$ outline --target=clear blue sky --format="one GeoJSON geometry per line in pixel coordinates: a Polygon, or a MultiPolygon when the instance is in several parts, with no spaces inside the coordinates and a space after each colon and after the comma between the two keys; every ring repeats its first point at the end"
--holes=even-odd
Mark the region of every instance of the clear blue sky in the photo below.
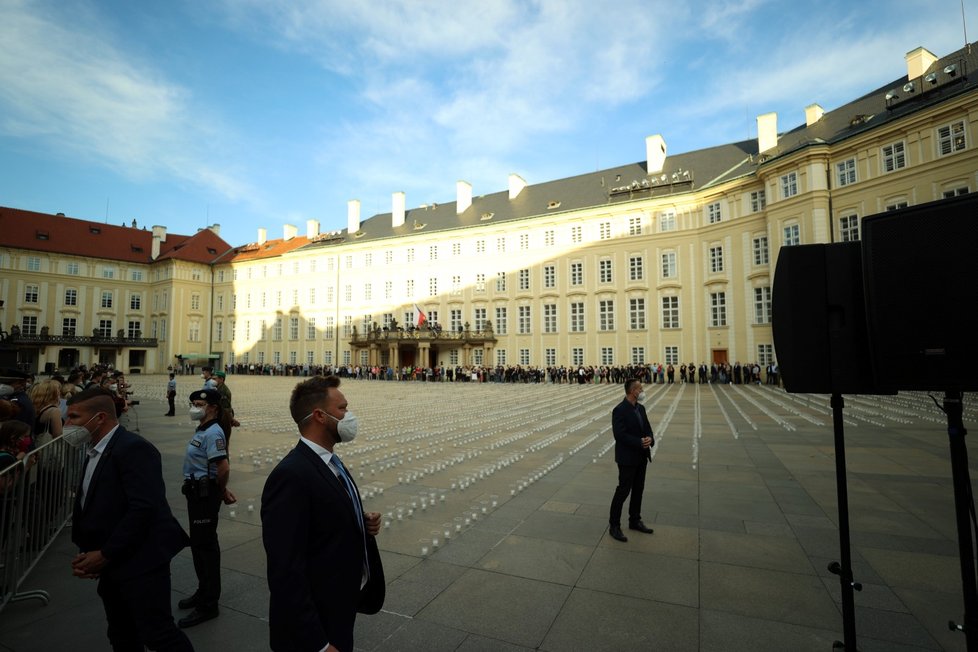
{"type": "MultiPolygon", "coordinates": [[[[405,191],[408,207],[454,201],[456,180],[470,181],[475,196],[505,190],[508,173],[517,172],[531,184],[645,159],[644,137],[661,132],[673,154],[756,136],[756,115],[776,110],[781,131],[803,123],[805,106],[817,102],[829,111],[906,73],[904,53],[922,45],[941,57],[965,44],[960,0],[789,1],[739,0],[713,2],[560,0],[345,0],[0,0],[0,205],[116,223],[160,224],[185,235],[217,222],[226,241],[238,245],[254,241],[259,227],[280,238],[283,223],[295,223],[304,234],[306,219],[319,219],[324,230],[346,227],[346,200],[361,199],[363,218],[390,210],[392,192],[405,191]]],[[[978,32],[978,0],[965,0],[971,41],[978,32]]]]}

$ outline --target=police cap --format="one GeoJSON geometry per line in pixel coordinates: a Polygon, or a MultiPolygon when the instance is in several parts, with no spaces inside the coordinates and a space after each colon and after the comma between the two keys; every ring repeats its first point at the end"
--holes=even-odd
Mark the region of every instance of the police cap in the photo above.
{"type": "Polygon", "coordinates": [[[197,390],[191,393],[189,399],[191,402],[196,401],[204,401],[209,404],[216,405],[220,403],[221,397],[220,393],[213,389],[203,389],[197,390]]]}

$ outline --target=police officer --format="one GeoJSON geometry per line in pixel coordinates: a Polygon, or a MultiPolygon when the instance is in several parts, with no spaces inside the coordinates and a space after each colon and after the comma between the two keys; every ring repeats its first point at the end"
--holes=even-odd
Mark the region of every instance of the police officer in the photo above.
{"type": "Polygon", "coordinates": [[[179,601],[178,606],[182,609],[194,608],[191,613],[177,622],[181,628],[191,627],[219,616],[218,603],[221,591],[220,564],[220,549],[217,534],[218,517],[221,503],[230,504],[237,500],[227,488],[229,465],[225,434],[229,419],[220,406],[221,395],[214,389],[201,389],[190,394],[190,418],[199,423],[188,445],[183,467],[184,483],[182,491],[187,499],[192,556],[199,586],[193,595],[179,601]]]}

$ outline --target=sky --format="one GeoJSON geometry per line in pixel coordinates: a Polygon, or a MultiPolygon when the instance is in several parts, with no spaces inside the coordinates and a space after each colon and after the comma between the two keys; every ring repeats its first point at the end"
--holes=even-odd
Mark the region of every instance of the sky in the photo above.
{"type": "MultiPolygon", "coordinates": [[[[281,238],[283,224],[295,224],[304,235],[307,220],[318,220],[322,231],[346,228],[348,199],[362,201],[362,218],[391,211],[391,193],[405,191],[407,207],[455,201],[455,181],[469,181],[475,197],[505,190],[510,172],[533,184],[645,160],[645,136],[661,133],[673,154],[756,137],[756,115],[776,111],[781,132],[804,123],[804,107],[816,102],[829,111],[906,74],[905,53],[921,45],[940,57],[963,47],[962,0],[827,0],[816,3],[776,0],[691,1],[659,0],[343,0],[0,0],[0,205],[115,224],[165,225],[171,233],[190,234],[215,223],[232,246],[254,242],[260,227],[281,238]]],[[[964,0],[965,24],[978,35],[978,0],[964,0]]]]}

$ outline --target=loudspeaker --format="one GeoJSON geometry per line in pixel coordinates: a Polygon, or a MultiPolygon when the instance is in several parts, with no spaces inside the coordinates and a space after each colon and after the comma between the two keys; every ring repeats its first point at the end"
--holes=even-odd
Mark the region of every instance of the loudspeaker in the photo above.
{"type": "Polygon", "coordinates": [[[869,335],[873,343],[873,365],[879,386],[892,390],[978,390],[978,373],[974,368],[978,355],[978,285],[975,281],[974,258],[978,252],[978,195],[971,194],[866,217],[863,222],[864,285],[866,294],[869,335]]]}
{"type": "Polygon", "coordinates": [[[880,393],[874,380],[866,324],[862,279],[861,250],[858,242],[782,247],[775,273],[772,298],[773,333],[781,377],[786,391],[793,393],[826,393],[871,394],[880,393]]]}

